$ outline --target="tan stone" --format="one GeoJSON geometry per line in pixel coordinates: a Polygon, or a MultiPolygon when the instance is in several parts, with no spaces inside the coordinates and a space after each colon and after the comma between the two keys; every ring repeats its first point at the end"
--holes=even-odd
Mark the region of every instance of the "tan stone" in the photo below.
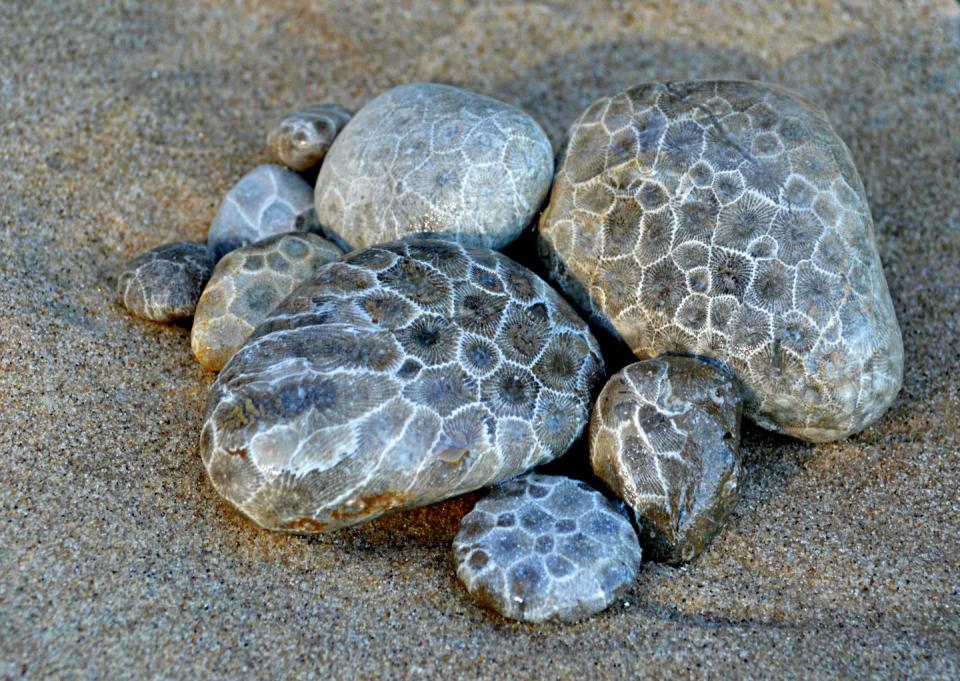
{"type": "Polygon", "coordinates": [[[191,335],[191,345],[194,356],[208,370],[219,371],[242,345],[255,328],[294,288],[313,274],[322,266],[340,257],[342,253],[334,244],[313,234],[295,232],[273,236],[235,250],[223,257],[217,265],[196,307],[191,335]]]}

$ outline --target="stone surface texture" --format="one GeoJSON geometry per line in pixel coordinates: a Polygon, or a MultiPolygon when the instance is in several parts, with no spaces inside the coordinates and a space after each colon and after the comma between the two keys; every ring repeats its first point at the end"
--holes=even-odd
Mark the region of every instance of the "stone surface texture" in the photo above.
{"type": "Polygon", "coordinates": [[[694,560],[719,530],[739,499],[742,474],[739,450],[742,401],[735,379],[726,371],[696,357],[666,356],[631,364],[610,378],[601,392],[590,420],[590,461],[595,474],[634,511],[646,557],[676,565],[694,560]]]}
{"type": "Polygon", "coordinates": [[[423,505],[498,482],[565,453],[587,424],[592,389],[604,370],[595,339],[568,303],[528,270],[496,252],[438,240],[414,240],[370,247],[348,254],[341,261],[324,266],[277,307],[224,368],[210,392],[208,415],[201,440],[201,455],[213,485],[232,504],[264,528],[307,533],[364,522],[389,511],[423,505]]]}
{"type": "Polygon", "coordinates": [[[211,371],[219,371],[241,346],[257,326],[294,288],[317,272],[320,267],[339,258],[343,253],[336,245],[316,235],[302,232],[292,232],[274,236],[234,250],[219,261],[197,305],[191,332],[191,349],[200,364],[211,371]]]}
{"type": "Polygon", "coordinates": [[[271,3],[151,2],[102,3],[39,0],[0,4],[0,402],[0,677],[227,679],[276,676],[426,679],[661,676],[814,679],[886,677],[948,679],[960,674],[960,615],[955,564],[944,557],[960,555],[960,374],[955,357],[960,356],[960,176],[956,172],[960,116],[954,84],[960,81],[960,6],[952,1],[854,0],[804,3],[671,1],[502,3],[420,0],[415,12],[397,2],[286,0],[271,3]],[[225,190],[264,159],[265,124],[315,98],[357,109],[391,86],[411,81],[446,81],[521,106],[541,123],[558,150],[570,123],[596,98],[650,80],[726,77],[780,82],[820,105],[852,151],[876,221],[876,237],[905,341],[905,385],[886,418],[847,441],[815,446],[744,425],[744,495],[710,549],[682,570],[647,562],[619,606],[573,626],[511,624],[470,605],[454,575],[449,547],[473,494],[315,538],[262,532],[221,502],[206,477],[196,446],[212,376],[191,357],[189,329],[177,324],[136,324],[113,299],[118,274],[126,261],[163,242],[204,239],[225,190]]]}
{"type": "Polygon", "coordinates": [[[277,234],[295,231],[318,231],[318,226],[313,201],[313,191],[309,184],[296,173],[275,164],[265,164],[256,167],[245,175],[228,191],[209,229],[208,244],[218,258],[239,247],[277,234]]]}
{"type": "Polygon", "coordinates": [[[360,110],[334,142],[317,179],[316,204],[320,221],[332,236],[354,249],[412,235],[450,237],[465,244],[499,249],[514,241],[533,219],[549,189],[553,172],[553,154],[550,142],[537,122],[527,113],[502,102],[458,88],[434,83],[417,83],[396,87],[376,97],[360,110]]]}
{"type": "Polygon", "coordinates": [[[193,315],[198,299],[213,270],[214,262],[212,254],[205,244],[190,242],[177,242],[160,246],[139,255],[125,265],[118,279],[117,296],[122,305],[134,315],[156,322],[167,322],[193,315]]]}
{"type": "Polygon", "coordinates": [[[849,151],[821,109],[782,87],[743,81],[689,81],[644,84],[595,101],[575,122],[540,229],[542,253],[559,285],[590,315],[624,340],[640,359],[670,352],[701,354],[719,359],[731,368],[743,384],[747,415],[766,428],[815,442],[840,439],[865,428],[889,407],[900,389],[903,370],[903,342],[875,243],[873,224],[863,186],[849,151]]]}
{"type": "Polygon", "coordinates": [[[498,485],[465,516],[453,544],[458,576],[470,594],[482,604],[509,618],[530,622],[558,621],[573,622],[600,612],[620,598],[636,578],[641,560],[641,550],[635,531],[622,507],[581,481],[565,477],[533,473],[498,485]]]}
{"type": "Polygon", "coordinates": [[[294,111],[284,116],[268,134],[267,139],[268,150],[275,161],[295,171],[306,171],[320,164],[326,155],[333,140],[350,119],[352,113],[338,104],[322,104],[294,111]]]}

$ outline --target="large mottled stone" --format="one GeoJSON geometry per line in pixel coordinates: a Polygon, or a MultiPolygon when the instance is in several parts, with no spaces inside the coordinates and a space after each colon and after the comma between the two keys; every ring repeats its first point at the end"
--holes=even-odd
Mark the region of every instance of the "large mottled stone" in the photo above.
{"type": "Polygon", "coordinates": [[[550,186],[553,170],[553,150],[543,130],[527,113],[499,101],[454,87],[430,83],[399,86],[377,97],[360,110],[334,142],[321,169],[316,185],[316,202],[319,219],[332,238],[355,248],[414,235],[450,238],[467,244],[499,249],[513,241],[536,214],[550,186]]]}
{"type": "Polygon", "coordinates": [[[595,474],[634,511],[643,544],[651,558],[676,564],[694,559],[718,531],[738,499],[741,469],[739,450],[742,401],[735,380],[729,373],[703,360],[689,357],[666,356],[632,364],[613,376],[601,391],[590,422],[590,458],[595,474]]]}
{"type": "Polygon", "coordinates": [[[343,253],[334,244],[318,236],[301,231],[274,236],[234,250],[219,261],[196,307],[191,336],[192,351],[202,366],[213,371],[219,371],[246,340],[256,327],[294,288],[317,272],[320,267],[339,258],[343,253]]]}
{"type": "Polygon", "coordinates": [[[190,242],[176,242],[158,247],[141,254],[126,264],[118,279],[117,294],[119,300],[132,314],[152,321],[165,322],[193,315],[198,299],[213,270],[215,261],[212,254],[205,244],[190,242]]]}
{"type": "Polygon", "coordinates": [[[714,357],[729,366],[743,385],[746,414],[764,427],[812,441],[839,439],[860,430],[879,417],[893,401],[902,382],[903,344],[874,240],[873,225],[863,187],[848,150],[819,108],[783,88],[751,82],[708,81],[646,84],[594,102],[574,124],[548,207],[540,222],[541,250],[555,280],[591,317],[623,339],[640,359],[673,351],[714,357]]]}
{"type": "Polygon", "coordinates": [[[284,116],[268,134],[267,139],[268,150],[276,161],[293,170],[305,171],[315,167],[322,162],[336,136],[350,119],[351,113],[342,106],[335,104],[322,104],[295,111],[284,116]]]}
{"type": "Polygon", "coordinates": [[[622,508],[585,483],[567,478],[533,473],[499,485],[464,518],[453,545],[458,577],[471,595],[481,603],[507,617],[530,622],[553,620],[565,622],[580,620],[603,610],[622,596],[636,578],[641,560],[641,550],[635,531],[622,508]]]}
{"type": "Polygon", "coordinates": [[[201,445],[202,458],[215,489],[241,511],[264,528],[310,533],[366,521],[390,510],[426,504],[508,478],[564,453],[586,426],[592,389],[603,369],[598,347],[587,326],[561,297],[534,274],[496,252],[436,239],[377,245],[345,255],[341,261],[326,265],[279,304],[223,369],[211,390],[201,445]]]}
{"type": "Polygon", "coordinates": [[[208,244],[218,259],[230,251],[247,244],[258,241],[272,235],[294,231],[319,231],[313,200],[313,191],[309,184],[295,172],[274,164],[264,164],[253,169],[234,185],[224,198],[208,233],[208,244]]]}

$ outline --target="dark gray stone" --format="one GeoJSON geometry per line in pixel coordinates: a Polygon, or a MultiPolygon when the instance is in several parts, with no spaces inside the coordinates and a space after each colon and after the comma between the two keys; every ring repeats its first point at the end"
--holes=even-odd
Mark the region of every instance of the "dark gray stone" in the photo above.
{"type": "Polygon", "coordinates": [[[119,301],[134,315],[153,321],[166,322],[193,315],[197,302],[213,270],[215,261],[211,252],[204,243],[176,242],[155,248],[136,257],[125,266],[118,280],[117,293],[119,301]]]}
{"type": "Polygon", "coordinates": [[[632,364],[613,376],[601,391],[590,421],[590,459],[595,473],[633,510],[640,530],[641,541],[649,558],[677,565],[694,559],[720,529],[740,497],[741,467],[739,450],[742,401],[734,377],[719,368],[698,358],[667,356],[632,364]]]}

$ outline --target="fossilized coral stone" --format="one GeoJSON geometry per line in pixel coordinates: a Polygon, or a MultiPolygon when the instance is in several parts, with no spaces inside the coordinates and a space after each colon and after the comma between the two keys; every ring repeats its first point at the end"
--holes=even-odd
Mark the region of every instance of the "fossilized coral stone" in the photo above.
{"type": "Polygon", "coordinates": [[[318,231],[318,226],[313,201],[313,190],[298,174],[275,164],[266,164],[257,167],[248,173],[227,193],[209,230],[208,243],[218,259],[235,248],[278,234],[294,231],[318,231]]]}
{"type": "Polygon", "coordinates": [[[739,455],[741,399],[735,380],[729,373],[698,358],[666,356],[631,364],[611,378],[601,392],[590,422],[590,458],[595,474],[633,509],[641,534],[641,541],[649,557],[675,564],[691,561],[720,529],[726,517],[738,500],[741,467],[739,455]]]}
{"type": "Polygon", "coordinates": [[[501,248],[514,240],[533,218],[549,188],[553,171],[553,150],[543,130],[528,114],[504,103],[454,87],[429,83],[404,85],[385,92],[362,108],[335,140],[319,173],[316,189],[316,202],[320,223],[339,240],[354,248],[415,235],[451,238],[470,245],[501,248]]]}
{"type": "Polygon", "coordinates": [[[533,473],[504,483],[496,488],[465,516],[453,543],[458,578],[478,601],[510,618],[533,622],[549,620],[576,621],[601,611],[620,597],[635,579],[641,560],[641,549],[633,528],[623,509],[586,484],[572,479],[533,473]]]}
{"type": "Polygon", "coordinates": [[[136,257],[125,266],[118,280],[117,294],[119,300],[132,314],[152,321],[163,322],[191,316],[214,267],[213,255],[204,243],[176,242],[155,248],[136,257]]]}
{"type": "Polygon", "coordinates": [[[340,105],[334,104],[323,104],[295,111],[286,115],[268,134],[267,145],[273,158],[287,167],[297,171],[306,171],[322,162],[334,139],[350,119],[351,113],[340,105]]]}
{"type": "Polygon", "coordinates": [[[219,493],[263,528],[309,533],[366,521],[390,510],[422,505],[500,481],[564,453],[586,426],[592,388],[603,370],[598,348],[586,325],[557,293],[526,269],[495,252],[433,239],[380,245],[356,251],[325,267],[285,298],[227,364],[212,387],[200,450],[211,481],[219,493]]]}
{"type": "Polygon", "coordinates": [[[293,232],[268,238],[230,252],[218,264],[197,305],[191,336],[192,351],[199,362],[207,369],[219,371],[250,335],[258,324],[298,285],[317,272],[320,267],[339,258],[343,254],[336,245],[316,235],[300,232],[293,232]]]}
{"type": "Polygon", "coordinates": [[[903,344],[873,236],[873,226],[863,187],[848,150],[818,108],[781,88],[756,82],[649,83],[594,102],[576,121],[540,228],[542,253],[559,285],[598,321],[620,336],[641,359],[672,351],[714,357],[732,369],[743,384],[746,414],[764,427],[812,441],[834,440],[858,431],[880,416],[894,399],[902,381],[903,344]]]}

